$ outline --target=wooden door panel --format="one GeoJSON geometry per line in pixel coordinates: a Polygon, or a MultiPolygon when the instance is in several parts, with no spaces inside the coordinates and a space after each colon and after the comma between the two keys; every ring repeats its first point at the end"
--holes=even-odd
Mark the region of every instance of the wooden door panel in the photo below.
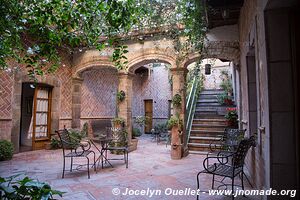
{"type": "Polygon", "coordinates": [[[146,116],[148,120],[147,120],[145,128],[145,132],[151,132],[153,119],[153,100],[146,100],[144,101],[145,109],[145,118],[146,116]]]}
{"type": "Polygon", "coordinates": [[[32,142],[33,150],[43,149],[45,145],[45,142],[49,142],[50,138],[51,108],[51,88],[45,87],[38,87],[35,89],[34,102],[33,123],[33,135],[32,142]]]}

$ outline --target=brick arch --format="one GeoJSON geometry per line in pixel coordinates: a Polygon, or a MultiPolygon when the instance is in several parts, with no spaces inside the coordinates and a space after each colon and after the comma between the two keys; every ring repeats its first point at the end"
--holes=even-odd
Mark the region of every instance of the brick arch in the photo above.
{"type": "Polygon", "coordinates": [[[186,68],[188,65],[200,59],[209,58],[213,58],[224,59],[232,61],[236,63],[238,63],[239,53],[239,46],[238,42],[214,41],[216,42],[208,42],[206,45],[205,51],[200,55],[199,53],[195,53],[189,54],[182,64],[182,67],[186,68]]]}
{"type": "Polygon", "coordinates": [[[146,51],[143,51],[139,53],[132,54],[128,56],[130,58],[128,62],[127,67],[129,73],[134,73],[135,70],[143,65],[145,65],[151,63],[158,62],[170,64],[173,67],[177,66],[176,65],[176,57],[173,52],[170,51],[165,49],[160,49],[156,48],[154,49],[150,49],[146,51]]]}

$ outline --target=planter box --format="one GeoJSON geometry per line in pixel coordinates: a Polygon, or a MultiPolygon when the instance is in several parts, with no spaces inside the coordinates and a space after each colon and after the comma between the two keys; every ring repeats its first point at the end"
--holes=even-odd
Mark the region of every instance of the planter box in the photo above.
{"type": "Polygon", "coordinates": [[[129,147],[129,152],[137,150],[138,140],[139,139],[135,138],[131,140],[131,143],[129,147]]]}

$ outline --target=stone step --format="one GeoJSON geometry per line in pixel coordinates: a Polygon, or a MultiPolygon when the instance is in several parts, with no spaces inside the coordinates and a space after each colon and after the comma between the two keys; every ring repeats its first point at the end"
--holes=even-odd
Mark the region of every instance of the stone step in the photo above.
{"type": "Polygon", "coordinates": [[[218,95],[224,93],[224,90],[205,90],[201,91],[200,95],[218,95]]]}
{"type": "Polygon", "coordinates": [[[201,114],[201,112],[197,113],[195,113],[194,118],[195,119],[224,119],[224,115],[219,115],[210,113],[208,114],[201,114]]]}
{"type": "Polygon", "coordinates": [[[214,95],[200,94],[198,98],[199,100],[202,99],[216,99],[217,101],[217,96],[219,95],[214,95]]]}
{"type": "Polygon", "coordinates": [[[219,126],[205,125],[193,124],[192,126],[192,130],[200,130],[215,131],[224,131],[226,127],[226,126],[223,125],[219,126]]]}
{"type": "Polygon", "coordinates": [[[217,112],[217,107],[208,106],[206,107],[196,107],[195,113],[196,112],[213,112],[211,111],[217,112]]]}
{"type": "Polygon", "coordinates": [[[203,136],[190,136],[189,141],[189,143],[195,143],[208,144],[215,143],[221,139],[221,137],[217,137],[203,136]]]}
{"type": "Polygon", "coordinates": [[[209,152],[210,148],[209,150],[209,144],[204,144],[192,143],[188,143],[188,147],[190,151],[200,151],[209,152]]]}
{"type": "Polygon", "coordinates": [[[216,118],[200,119],[194,118],[193,123],[201,124],[204,123],[204,124],[209,123],[214,123],[212,122],[221,123],[226,123],[226,119],[223,117],[221,118],[216,118]]]}
{"type": "Polygon", "coordinates": [[[224,130],[198,130],[192,129],[190,133],[190,136],[201,137],[220,137],[224,134],[224,130]]]}
{"type": "Polygon", "coordinates": [[[222,106],[220,103],[216,102],[199,102],[201,103],[197,103],[196,105],[197,109],[199,107],[218,107],[222,106]]]}
{"type": "Polygon", "coordinates": [[[189,150],[189,154],[202,155],[206,155],[211,154],[207,151],[201,151],[195,150],[197,151],[191,150],[189,150]]]}
{"type": "Polygon", "coordinates": [[[212,117],[218,115],[217,111],[197,111],[196,109],[194,116],[195,114],[196,118],[199,118],[207,116],[207,117],[211,116],[212,117]]]}

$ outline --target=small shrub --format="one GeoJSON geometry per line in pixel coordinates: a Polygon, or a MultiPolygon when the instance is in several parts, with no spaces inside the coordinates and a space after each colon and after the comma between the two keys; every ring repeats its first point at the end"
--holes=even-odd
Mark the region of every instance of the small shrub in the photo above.
{"type": "Polygon", "coordinates": [[[143,127],[144,125],[147,126],[147,122],[151,119],[147,116],[137,116],[135,120],[135,124],[136,122],[138,126],[143,127]]]}
{"type": "Polygon", "coordinates": [[[16,178],[21,175],[16,175],[6,178],[4,178],[0,177],[0,199],[6,200],[10,199],[15,200],[19,200],[23,199],[27,200],[31,199],[34,200],[48,200],[57,199],[52,197],[54,196],[52,195],[58,195],[61,197],[64,192],[53,190],[49,184],[30,179],[31,178],[27,177],[20,179],[16,178]]]}
{"type": "Polygon", "coordinates": [[[168,121],[167,124],[168,129],[172,129],[174,126],[178,126],[180,130],[180,128],[181,128],[183,124],[181,119],[179,119],[179,117],[172,116],[168,121]]]}
{"type": "Polygon", "coordinates": [[[180,107],[182,100],[181,96],[179,94],[175,94],[172,99],[172,104],[173,102],[174,107],[180,107]]]}
{"type": "Polygon", "coordinates": [[[168,131],[168,128],[167,123],[163,123],[161,124],[157,124],[154,128],[156,132],[160,133],[164,133],[168,131]]]}
{"type": "Polygon", "coordinates": [[[132,138],[140,137],[142,135],[141,131],[137,128],[133,128],[132,131],[132,138]]]}
{"type": "Polygon", "coordinates": [[[117,98],[118,102],[122,102],[125,98],[125,93],[122,89],[121,91],[117,92],[117,98]]]}
{"type": "Polygon", "coordinates": [[[114,126],[119,125],[124,126],[122,125],[126,122],[125,121],[123,118],[117,117],[111,120],[111,121],[113,125],[114,126]]]}
{"type": "Polygon", "coordinates": [[[0,140],[0,161],[3,161],[12,159],[13,155],[14,149],[12,142],[5,140],[0,140]]]}
{"type": "Polygon", "coordinates": [[[51,148],[52,149],[56,149],[61,148],[61,144],[59,140],[57,138],[53,137],[51,139],[51,144],[50,142],[51,148]]]}

